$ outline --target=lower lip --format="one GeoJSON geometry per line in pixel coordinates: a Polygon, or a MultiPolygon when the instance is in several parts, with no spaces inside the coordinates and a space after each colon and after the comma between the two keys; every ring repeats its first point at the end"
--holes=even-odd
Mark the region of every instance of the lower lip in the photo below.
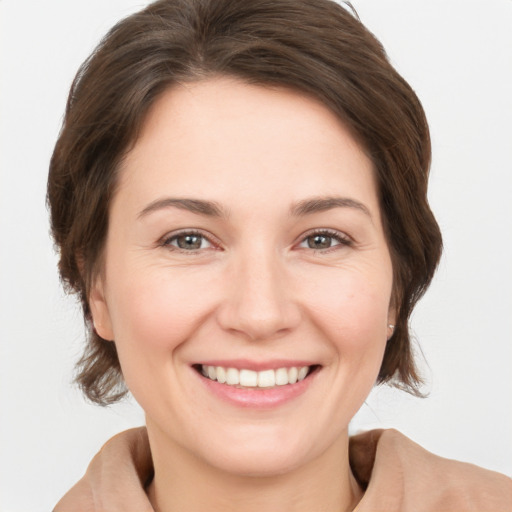
{"type": "Polygon", "coordinates": [[[302,395],[311,386],[319,372],[318,370],[314,371],[303,380],[293,384],[278,386],[271,388],[239,388],[221,383],[203,376],[195,370],[194,371],[209,391],[224,401],[239,407],[252,408],[262,408],[264,409],[277,407],[286,403],[302,395]]]}

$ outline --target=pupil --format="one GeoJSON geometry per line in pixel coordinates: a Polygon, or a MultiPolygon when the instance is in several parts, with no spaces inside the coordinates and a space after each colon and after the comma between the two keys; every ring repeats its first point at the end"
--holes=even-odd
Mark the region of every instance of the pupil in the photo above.
{"type": "Polygon", "coordinates": [[[178,237],[177,241],[180,248],[185,249],[199,249],[201,246],[201,236],[197,235],[184,235],[179,237],[178,237]]]}
{"type": "Polygon", "coordinates": [[[310,248],[319,249],[329,248],[331,244],[331,237],[322,235],[315,235],[312,237],[310,237],[310,242],[309,240],[308,245],[310,248]]]}

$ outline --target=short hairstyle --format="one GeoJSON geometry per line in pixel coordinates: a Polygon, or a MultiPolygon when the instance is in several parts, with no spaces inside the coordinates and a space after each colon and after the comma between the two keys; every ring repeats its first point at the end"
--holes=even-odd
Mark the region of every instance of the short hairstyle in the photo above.
{"type": "Polygon", "coordinates": [[[85,352],[78,363],[76,381],[90,400],[103,405],[115,402],[127,392],[114,343],[104,340],[94,331],[88,299],[92,281],[102,265],[102,254],[108,230],[109,206],[116,189],[120,162],[136,141],[147,112],[164,91],[179,83],[198,81],[217,76],[235,77],[247,83],[265,86],[284,86],[310,95],[325,104],[348,128],[373,162],[384,228],[393,266],[393,299],[396,310],[396,327],[387,345],[378,377],[378,383],[388,382],[419,396],[421,380],[414,359],[408,323],[413,308],[430,283],[441,255],[442,243],[440,231],[427,202],[427,185],[431,156],[429,130],[423,109],[413,90],[391,65],[380,43],[349,10],[330,0],[159,0],[116,24],[80,68],[71,87],[62,128],[50,162],[47,199],[50,208],[52,233],[60,255],[59,271],[66,288],[78,294],[82,305],[88,333],[85,352]]]}

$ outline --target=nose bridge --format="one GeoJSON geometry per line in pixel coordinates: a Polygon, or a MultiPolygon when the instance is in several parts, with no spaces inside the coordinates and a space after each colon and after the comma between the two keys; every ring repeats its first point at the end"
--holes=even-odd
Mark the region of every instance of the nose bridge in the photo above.
{"type": "Polygon", "coordinates": [[[221,312],[220,319],[224,328],[241,332],[253,340],[265,339],[292,329],[300,319],[300,314],[298,306],[295,302],[288,281],[288,275],[285,269],[283,259],[275,249],[261,243],[253,245],[236,256],[230,267],[230,283],[221,312]]]}

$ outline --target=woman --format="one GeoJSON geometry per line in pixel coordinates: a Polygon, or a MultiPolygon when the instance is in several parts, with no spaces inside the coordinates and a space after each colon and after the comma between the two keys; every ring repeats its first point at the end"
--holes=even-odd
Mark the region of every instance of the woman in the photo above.
{"type": "MultiPolygon", "coordinates": [[[[70,95],[64,125],[51,161],[48,189],[53,234],[60,251],[61,278],[80,296],[91,334],[78,380],[89,399],[102,404],[115,402],[129,389],[145,411],[151,461],[143,437],[129,446],[143,453],[139,473],[147,487],[147,501],[139,483],[121,479],[118,506],[167,510],[233,509],[344,510],[409,510],[420,498],[424,510],[459,510],[468,501],[479,510],[502,510],[510,499],[510,481],[502,475],[432,458],[396,433],[373,433],[348,443],[348,424],[375,383],[390,382],[417,394],[420,381],[412,355],[408,329],[410,312],[429,284],[439,260],[442,239],[425,197],[431,145],[424,113],[413,91],[389,64],[379,43],[350,13],[330,1],[250,1],[159,1],[116,26],[78,73],[70,95]],[[426,493],[423,483],[442,471],[445,486],[426,493]],[[406,462],[420,466],[418,477],[406,462]]],[[[88,498],[82,482],[56,510],[84,509],[88,498]]],[[[91,473],[114,461],[113,471],[127,467],[106,451],[91,473]]],[[[113,499],[108,490],[100,499],[113,499]]]]}

